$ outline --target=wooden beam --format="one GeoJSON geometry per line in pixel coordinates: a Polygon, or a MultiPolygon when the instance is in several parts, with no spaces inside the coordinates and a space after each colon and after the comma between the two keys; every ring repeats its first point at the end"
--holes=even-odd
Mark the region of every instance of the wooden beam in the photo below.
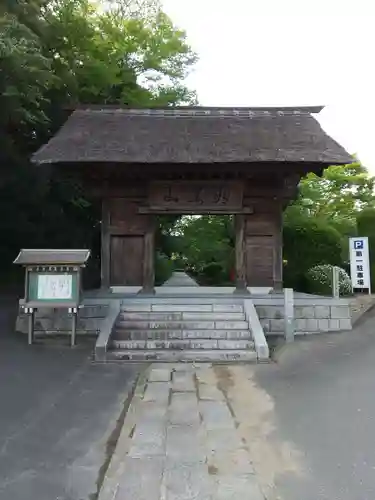
{"type": "Polygon", "coordinates": [[[144,236],[143,276],[143,286],[141,292],[143,294],[154,294],[155,292],[154,286],[155,278],[155,222],[153,219],[150,223],[144,236]]]}
{"type": "Polygon", "coordinates": [[[110,286],[110,236],[109,228],[110,222],[110,214],[108,200],[103,198],[102,203],[102,210],[101,233],[101,284],[102,288],[109,288],[110,286]]]}
{"type": "Polygon", "coordinates": [[[283,214],[282,201],[281,199],[278,205],[278,211],[275,215],[275,222],[276,228],[275,228],[274,251],[274,257],[273,280],[273,290],[276,292],[282,292],[283,288],[283,214]]]}
{"type": "Polygon", "coordinates": [[[236,293],[243,293],[247,292],[246,268],[245,253],[245,219],[242,214],[238,214],[234,216],[235,224],[235,247],[236,269],[236,293]]]}
{"type": "Polygon", "coordinates": [[[205,214],[216,215],[248,214],[254,213],[254,207],[244,207],[241,209],[229,209],[225,207],[219,208],[214,209],[205,207],[193,209],[184,207],[173,209],[166,209],[165,207],[157,206],[153,206],[149,207],[140,207],[138,212],[141,214],[158,214],[165,215],[169,214],[188,215],[201,215],[205,214]]]}

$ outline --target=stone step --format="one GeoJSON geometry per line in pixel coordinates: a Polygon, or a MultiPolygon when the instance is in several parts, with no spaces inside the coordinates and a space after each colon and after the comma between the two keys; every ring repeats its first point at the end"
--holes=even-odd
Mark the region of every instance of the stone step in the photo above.
{"type": "Polygon", "coordinates": [[[157,350],[164,349],[180,350],[183,349],[214,350],[212,349],[231,350],[254,349],[254,342],[250,340],[232,340],[210,339],[189,339],[179,340],[174,339],[175,340],[116,340],[112,341],[111,345],[113,349],[127,350],[136,349],[136,350],[143,349],[157,350]]]}
{"type": "Polygon", "coordinates": [[[196,321],[192,320],[176,321],[144,321],[140,320],[136,321],[125,320],[119,319],[116,323],[116,330],[147,330],[152,329],[159,330],[199,330],[203,329],[222,330],[248,330],[248,325],[247,321],[226,321],[222,320],[216,321],[196,321]]]}
{"type": "Polygon", "coordinates": [[[235,340],[250,339],[252,338],[251,333],[248,329],[244,330],[214,330],[210,329],[202,330],[148,330],[150,329],[142,330],[122,330],[118,329],[114,331],[113,338],[115,340],[153,340],[194,339],[221,339],[223,340],[228,339],[235,340]]]}
{"type": "Polygon", "coordinates": [[[223,363],[228,362],[257,362],[257,356],[255,350],[222,350],[218,349],[210,350],[186,349],[174,350],[170,349],[154,350],[148,349],[144,350],[140,349],[138,350],[135,349],[131,350],[109,350],[107,353],[107,361],[128,361],[143,362],[155,361],[168,362],[219,362],[223,363]]]}
{"type": "Polygon", "coordinates": [[[243,313],[243,304],[225,304],[220,303],[206,304],[194,304],[183,303],[179,304],[157,303],[143,303],[130,302],[121,304],[121,312],[176,312],[180,313],[185,312],[191,312],[195,313],[204,312],[234,312],[243,313]]]}
{"type": "Polygon", "coordinates": [[[211,320],[216,321],[220,320],[229,321],[245,321],[245,314],[242,312],[121,312],[119,316],[119,320],[130,321],[178,321],[182,320],[203,321],[207,321],[211,320]]]}

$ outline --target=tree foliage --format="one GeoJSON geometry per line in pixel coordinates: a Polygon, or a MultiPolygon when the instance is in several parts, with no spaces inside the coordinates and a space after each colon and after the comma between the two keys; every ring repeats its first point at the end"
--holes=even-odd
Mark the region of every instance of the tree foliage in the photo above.
{"type": "Polygon", "coordinates": [[[341,237],[338,231],[327,223],[328,222],[302,215],[294,219],[289,219],[285,222],[283,234],[284,240],[284,259],[285,263],[284,274],[284,281],[286,285],[298,290],[303,290],[307,291],[306,274],[309,269],[317,265],[324,264],[341,265],[341,237]]]}
{"type": "Polygon", "coordinates": [[[326,219],[329,223],[343,224],[345,220],[348,224],[354,224],[356,215],[359,212],[365,207],[371,205],[375,205],[375,178],[369,175],[366,168],[357,160],[354,163],[346,165],[332,166],[324,170],[324,174],[320,177],[313,173],[308,174],[300,183],[299,196],[297,200],[288,208],[286,216],[293,216],[293,214],[298,213],[311,217],[326,219]]]}
{"type": "Polygon", "coordinates": [[[231,216],[212,216],[208,215],[199,217],[184,217],[179,220],[175,227],[175,232],[178,261],[178,266],[182,267],[196,277],[202,284],[213,285],[229,283],[231,271],[234,265],[234,238],[233,221],[231,216]]]}
{"type": "Polygon", "coordinates": [[[75,106],[82,103],[105,104],[123,104],[131,106],[144,106],[190,104],[196,102],[196,96],[184,84],[184,78],[197,57],[187,43],[184,32],[174,27],[170,19],[163,13],[157,0],[118,0],[111,5],[105,1],[94,3],[90,0],[4,0],[0,7],[0,162],[1,169],[0,204],[3,214],[13,214],[0,219],[0,231],[8,236],[1,249],[2,257],[1,265],[9,265],[20,246],[80,246],[99,247],[99,211],[85,197],[78,186],[50,175],[29,163],[30,155],[59,129],[75,106]]]}

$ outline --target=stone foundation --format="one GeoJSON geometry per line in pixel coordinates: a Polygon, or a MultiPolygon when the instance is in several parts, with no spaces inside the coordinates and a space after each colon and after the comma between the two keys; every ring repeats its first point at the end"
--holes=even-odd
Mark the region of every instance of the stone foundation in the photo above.
{"type": "MultiPolygon", "coordinates": [[[[294,297],[294,317],[295,335],[302,335],[329,332],[352,329],[352,313],[349,300],[328,298],[296,293],[294,297]]],[[[253,302],[266,336],[284,335],[284,302],[283,293],[278,294],[256,295],[249,296],[253,302]]],[[[124,298],[116,294],[107,294],[101,298],[97,294],[96,298],[86,298],[84,307],[79,312],[77,334],[99,334],[102,325],[109,313],[109,304],[115,301],[119,302],[124,298]]],[[[71,334],[71,317],[66,310],[50,309],[38,309],[35,318],[35,334],[71,334]]],[[[27,333],[27,317],[20,306],[20,310],[16,323],[16,331],[27,333]]],[[[167,304],[181,303],[181,297],[165,297],[158,300],[167,304]]],[[[204,295],[200,297],[195,294],[185,299],[196,304],[203,304],[205,300],[204,295]]],[[[231,300],[242,300],[230,294],[231,300]]],[[[215,289],[213,289],[212,294],[215,294],[215,289]]]]}
{"type": "MultiPolygon", "coordinates": [[[[317,297],[299,294],[295,294],[294,313],[294,325],[295,335],[302,335],[347,330],[352,330],[351,308],[348,300],[344,299],[338,299],[317,297]]],[[[284,305],[282,297],[270,296],[266,298],[259,298],[254,300],[255,306],[262,326],[266,336],[277,335],[284,335],[284,305]]]]}
{"type": "MultiPolygon", "coordinates": [[[[72,317],[66,310],[46,308],[39,308],[35,314],[34,331],[36,335],[41,335],[70,334],[72,326],[72,317]]],[[[89,303],[79,310],[77,326],[77,334],[96,335],[99,333],[101,324],[108,314],[108,304],[89,303]]],[[[16,332],[27,333],[28,329],[28,316],[23,312],[23,308],[20,307],[16,322],[16,332]]]]}

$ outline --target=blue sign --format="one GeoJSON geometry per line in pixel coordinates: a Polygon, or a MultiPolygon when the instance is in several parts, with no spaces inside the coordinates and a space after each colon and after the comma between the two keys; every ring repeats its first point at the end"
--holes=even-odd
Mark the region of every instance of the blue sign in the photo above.
{"type": "Polygon", "coordinates": [[[362,240],[354,240],[354,249],[359,250],[363,250],[364,248],[364,241],[362,240]]]}

